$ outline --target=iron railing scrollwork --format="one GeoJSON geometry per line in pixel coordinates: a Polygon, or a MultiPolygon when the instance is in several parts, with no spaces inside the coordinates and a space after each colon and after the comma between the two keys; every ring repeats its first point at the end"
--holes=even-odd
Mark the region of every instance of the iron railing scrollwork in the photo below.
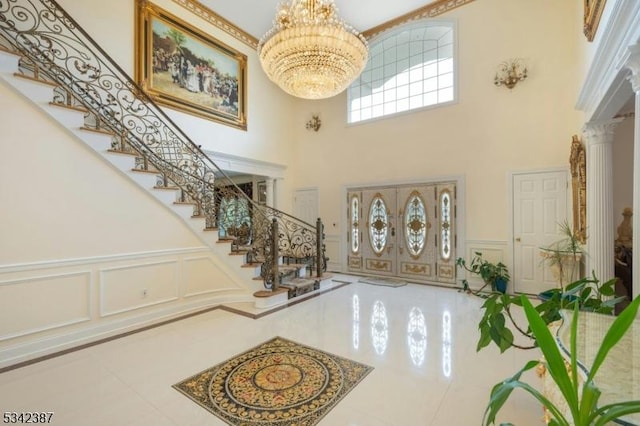
{"type": "Polygon", "coordinates": [[[208,229],[216,228],[224,221],[224,238],[232,239],[234,250],[247,250],[250,261],[264,261],[261,274],[267,286],[277,281],[277,261],[265,260],[269,256],[276,259],[280,256],[301,259],[312,258],[319,277],[326,268],[323,242],[317,240],[322,233],[314,226],[276,209],[256,203],[241,190],[145,93],[54,0],[0,0],[0,40],[24,58],[23,69],[30,69],[35,78],[45,78],[60,86],[55,90],[54,102],[76,107],[81,106],[88,111],[86,122],[97,129],[110,131],[113,136],[112,150],[137,153],[136,169],[158,172],[158,187],[174,186],[180,190],[179,202],[194,203],[194,216],[203,216],[208,229]],[[222,205],[229,206],[229,200],[242,199],[242,208],[222,209],[223,215],[219,215],[222,205]],[[273,232],[272,221],[278,222],[277,232],[273,232]],[[274,246],[280,253],[273,254],[274,246]]]}

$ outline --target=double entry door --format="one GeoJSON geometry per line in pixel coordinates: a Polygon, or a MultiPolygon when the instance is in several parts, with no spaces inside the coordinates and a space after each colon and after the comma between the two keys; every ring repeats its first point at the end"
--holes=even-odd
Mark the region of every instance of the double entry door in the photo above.
{"type": "Polygon", "coordinates": [[[434,183],[373,188],[351,188],[347,190],[348,204],[348,271],[370,275],[395,276],[423,282],[455,283],[455,261],[456,229],[455,184],[450,182],[434,183]]]}

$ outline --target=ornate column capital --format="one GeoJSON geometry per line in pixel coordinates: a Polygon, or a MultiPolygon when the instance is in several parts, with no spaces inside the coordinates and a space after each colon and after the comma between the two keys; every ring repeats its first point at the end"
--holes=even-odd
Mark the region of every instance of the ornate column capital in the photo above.
{"type": "Polygon", "coordinates": [[[631,73],[627,78],[630,82],[634,91],[638,95],[640,95],[640,44],[636,44],[629,47],[627,60],[625,66],[630,69],[631,73]]]}
{"type": "Polygon", "coordinates": [[[624,120],[624,118],[611,119],[613,120],[588,122],[583,126],[583,133],[586,145],[605,144],[611,144],[613,141],[615,133],[615,129],[618,124],[624,120]]]}

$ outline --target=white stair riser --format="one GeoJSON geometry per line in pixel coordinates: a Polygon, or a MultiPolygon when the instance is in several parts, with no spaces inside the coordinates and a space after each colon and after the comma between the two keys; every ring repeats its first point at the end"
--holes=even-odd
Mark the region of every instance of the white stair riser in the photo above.
{"type": "Polygon", "coordinates": [[[6,52],[0,50],[0,72],[5,73],[14,73],[18,68],[20,57],[16,55],[6,52]]]}
{"type": "Polygon", "coordinates": [[[95,150],[100,153],[104,152],[111,148],[112,138],[110,135],[103,134],[78,128],[76,129],[71,129],[74,134],[82,140],[84,141],[95,150]]]}
{"type": "Polygon", "coordinates": [[[51,102],[54,95],[54,87],[46,84],[24,78],[14,77],[11,75],[5,75],[5,81],[6,81],[20,92],[42,107],[43,104],[51,102]]]}
{"type": "Polygon", "coordinates": [[[133,180],[140,186],[144,188],[149,188],[153,187],[156,183],[157,178],[156,175],[148,173],[137,172],[130,170],[126,172],[129,177],[133,180]]]}
{"type": "Polygon", "coordinates": [[[102,154],[108,161],[121,171],[125,172],[132,169],[135,165],[135,157],[128,155],[107,152],[102,154]]]}
{"type": "Polygon", "coordinates": [[[149,189],[152,195],[164,204],[168,205],[173,205],[173,203],[176,199],[177,191],[172,190],[158,189],[152,188],[149,189]]]}
{"type": "Polygon", "coordinates": [[[43,109],[57,121],[66,127],[71,129],[83,127],[84,123],[84,113],[79,111],[74,110],[58,106],[47,104],[43,109]]]}

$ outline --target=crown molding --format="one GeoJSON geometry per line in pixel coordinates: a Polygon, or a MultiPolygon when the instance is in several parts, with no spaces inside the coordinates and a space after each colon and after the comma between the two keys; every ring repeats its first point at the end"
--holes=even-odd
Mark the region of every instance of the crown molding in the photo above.
{"type": "Polygon", "coordinates": [[[227,33],[238,40],[244,43],[255,50],[258,45],[258,39],[251,35],[202,4],[196,0],[171,0],[174,2],[195,14],[199,17],[215,26],[217,28],[227,33]]]}
{"type": "Polygon", "coordinates": [[[268,177],[276,179],[284,179],[287,167],[283,165],[275,163],[227,154],[204,149],[202,151],[222,170],[227,172],[268,177]]]}
{"type": "MultiPolygon", "coordinates": [[[[370,39],[387,30],[401,24],[415,20],[426,18],[432,18],[448,12],[456,8],[475,1],[476,0],[438,0],[434,2],[376,26],[361,33],[366,39],[370,39]]],[[[259,40],[205,6],[196,0],[171,0],[174,2],[242,42],[254,49],[257,49],[259,40]]]]}
{"type": "Polygon", "coordinates": [[[365,31],[361,34],[367,39],[371,39],[389,29],[408,22],[425,18],[432,18],[441,15],[461,6],[471,3],[476,0],[439,0],[434,2],[400,16],[365,31]]]}
{"type": "Polygon", "coordinates": [[[596,40],[599,38],[594,57],[591,64],[577,101],[576,108],[585,112],[585,121],[600,120],[611,118],[611,106],[620,102],[616,97],[627,82],[626,77],[630,72],[627,68],[628,64],[629,48],[640,41],[640,0],[618,0],[613,2],[610,17],[598,33],[596,40]]]}

